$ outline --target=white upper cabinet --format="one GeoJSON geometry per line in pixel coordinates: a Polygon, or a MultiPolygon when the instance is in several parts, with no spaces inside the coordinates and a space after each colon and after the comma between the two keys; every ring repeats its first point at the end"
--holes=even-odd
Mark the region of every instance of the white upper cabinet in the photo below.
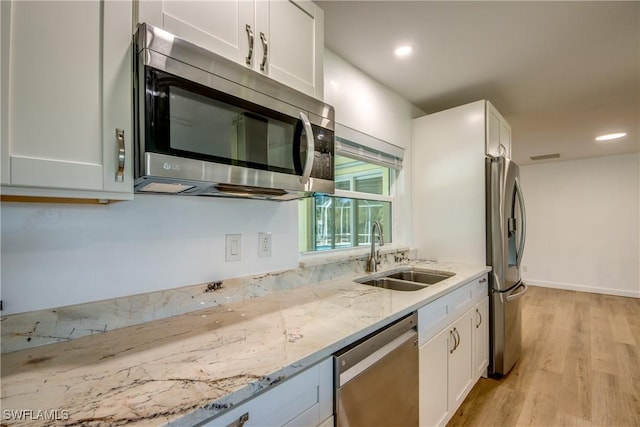
{"type": "Polygon", "coordinates": [[[139,23],[147,23],[163,29],[173,34],[234,61],[241,62],[247,57],[253,65],[254,59],[249,53],[249,37],[253,35],[255,43],[255,3],[251,1],[232,0],[226,1],[179,1],[142,1],[137,2],[138,18],[139,23]]]}
{"type": "Polygon", "coordinates": [[[494,156],[504,155],[508,158],[511,158],[511,128],[509,124],[491,103],[487,101],[486,104],[486,154],[494,156]]]}
{"type": "MultiPolygon", "coordinates": [[[[320,99],[324,97],[323,73],[324,29],[324,12],[311,1],[297,1],[273,0],[269,3],[269,28],[270,40],[267,67],[268,74],[273,78],[298,90],[320,99]]],[[[261,62],[259,56],[257,62],[261,62]]]]}
{"type": "Polygon", "coordinates": [[[145,22],[160,28],[234,61],[238,62],[311,96],[323,99],[324,12],[311,1],[270,0],[186,1],[137,1],[138,22],[145,22]]]}
{"type": "Polygon", "coordinates": [[[132,137],[131,58],[132,4],[126,1],[38,2],[19,1],[9,2],[3,1],[1,5],[1,34],[2,44],[1,81],[2,189],[4,195],[114,199],[132,199],[132,137]]]}

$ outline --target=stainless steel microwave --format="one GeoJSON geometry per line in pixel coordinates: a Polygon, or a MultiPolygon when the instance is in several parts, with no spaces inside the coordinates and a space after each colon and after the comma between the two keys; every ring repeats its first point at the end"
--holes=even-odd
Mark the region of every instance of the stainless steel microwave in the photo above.
{"type": "Polygon", "coordinates": [[[333,194],[334,190],[334,109],[329,105],[160,29],[143,23],[135,36],[137,59],[134,63],[135,143],[134,189],[138,193],[153,193],[242,197],[282,200],[289,200],[307,196],[317,192],[333,194]]]}

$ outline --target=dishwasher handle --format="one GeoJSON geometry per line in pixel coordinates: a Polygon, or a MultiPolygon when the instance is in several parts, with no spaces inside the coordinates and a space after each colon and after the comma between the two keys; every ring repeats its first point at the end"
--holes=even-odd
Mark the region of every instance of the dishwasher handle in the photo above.
{"type": "MultiPolygon", "coordinates": [[[[342,387],[350,381],[369,368],[374,365],[395,350],[404,345],[409,341],[413,339],[416,352],[418,345],[418,335],[416,329],[412,329],[405,332],[401,335],[364,358],[343,371],[340,372],[339,377],[338,387],[342,387]]],[[[339,365],[338,369],[344,364],[346,367],[346,359],[338,357],[337,361],[339,365]]]]}
{"type": "MultiPolygon", "coordinates": [[[[390,343],[411,330],[415,331],[417,327],[417,313],[415,312],[383,328],[364,338],[353,346],[348,347],[342,351],[335,354],[336,360],[335,368],[337,375],[341,375],[345,372],[388,345],[390,343]]],[[[393,349],[387,349],[389,352],[393,349]]]]}

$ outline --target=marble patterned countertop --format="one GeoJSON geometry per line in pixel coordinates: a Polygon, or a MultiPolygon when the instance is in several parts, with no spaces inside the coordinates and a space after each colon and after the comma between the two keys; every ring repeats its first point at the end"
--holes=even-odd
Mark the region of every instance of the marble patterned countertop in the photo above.
{"type": "Polygon", "coordinates": [[[38,411],[56,411],[56,425],[191,425],[207,419],[320,361],[346,346],[435,299],[490,271],[489,267],[447,263],[413,263],[417,267],[454,272],[455,276],[419,291],[406,292],[387,290],[360,284],[352,281],[368,274],[354,272],[338,279],[322,281],[311,285],[271,291],[258,297],[236,300],[208,308],[53,344],[2,354],[2,425],[51,425],[50,421],[38,411]],[[7,416],[12,411],[31,411],[27,420],[19,421],[7,416]]]}

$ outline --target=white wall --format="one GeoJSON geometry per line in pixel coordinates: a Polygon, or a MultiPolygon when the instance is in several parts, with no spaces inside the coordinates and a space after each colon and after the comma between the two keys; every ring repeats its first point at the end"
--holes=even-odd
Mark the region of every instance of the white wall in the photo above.
{"type": "Polygon", "coordinates": [[[521,177],[527,212],[527,238],[523,264],[526,269],[523,273],[524,279],[530,283],[545,286],[619,295],[640,297],[640,184],[640,153],[521,166],[521,177]]]}
{"type": "Polygon", "coordinates": [[[2,232],[1,283],[4,306],[3,315],[123,296],[278,270],[296,268],[298,264],[297,229],[297,202],[274,202],[251,200],[148,195],[136,195],[133,201],[101,205],[1,203],[2,232]],[[238,262],[225,262],[225,234],[242,234],[242,259],[238,262]],[[272,232],[272,258],[257,257],[258,231],[272,232]]]}
{"type": "Polygon", "coordinates": [[[412,222],[411,218],[412,206],[411,190],[412,186],[412,119],[425,113],[399,95],[361,71],[330,50],[325,49],[324,64],[325,102],[335,107],[335,118],[336,122],[394,145],[405,148],[405,158],[402,171],[398,174],[395,185],[396,195],[396,202],[394,206],[394,224],[393,243],[400,246],[409,246],[413,244],[412,222]]]}
{"type": "Polygon", "coordinates": [[[328,49],[325,49],[324,63],[325,79],[325,102],[335,107],[336,122],[403,148],[410,144],[412,138],[411,119],[424,114],[421,110],[411,104],[399,95],[370,77],[328,49]]]}

